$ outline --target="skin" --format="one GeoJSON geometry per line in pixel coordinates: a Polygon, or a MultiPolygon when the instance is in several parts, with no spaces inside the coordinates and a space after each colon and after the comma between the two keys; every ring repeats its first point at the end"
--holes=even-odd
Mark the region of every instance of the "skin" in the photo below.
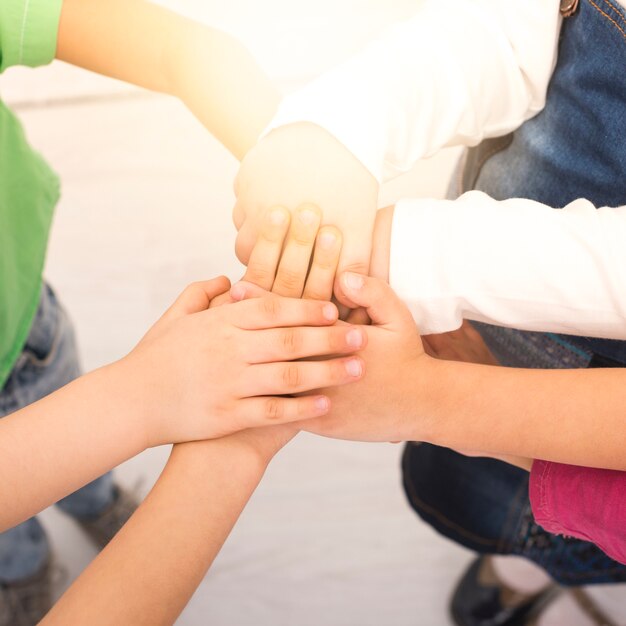
{"type": "MultiPolygon", "coordinates": [[[[330,413],[301,425],[303,429],[324,436],[361,441],[426,441],[463,451],[467,454],[496,457],[529,470],[533,457],[582,466],[626,470],[623,454],[623,411],[626,376],[623,370],[530,370],[501,367],[471,327],[467,326],[446,335],[422,339],[408,311],[387,284],[393,207],[378,212],[375,229],[372,270],[384,280],[344,273],[334,286],[340,301],[365,308],[372,322],[367,328],[368,344],[361,354],[368,369],[360,381],[348,387],[327,391],[333,404],[330,413]]],[[[239,297],[254,297],[260,294],[257,288],[242,284],[232,287],[239,297]]]]}
{"type": "MultiPolygon", "coordinates": [[[[41,623],[47,626],[81,623],[97,626],[124,624],[147,625],[172,624],[186,605],[220,549],[272,458],[298,431],[292,424],[246,430],[217,440],[176,445],[161,476],[147,498],[120,532],[71,587],[41,623]]],[[[341,247],[341,236],[334,229],[326,228],[317,233],[317,227],[308,222],[304,231],[290,229],[286,245],[303,245],[316,251],[308,279],[302,283],[297,298],[308,292],[327,294],[332,290],[334,274],[327,271],[327,266],[337,266],[341,247]],[[336,241],[329,247],[324,240],[329,233],[337,236],[336,241]]],[[[261,237],[252,255],[268,288],[280,290],[284,287],[279,278],[286,268],[278,266],[279,252],[289,225],[289,212],[279,208],[286,216],[281,222],[269,210],[261,225],[261,237]],[[266,244],[272,240],[276,246],[266,244]]],[[[306,276],[310,260],[302,255],[298,257],[297,270],[306,276]]],[[[226,295],[212,305],[222,306],[238,299],[226,295]]],[[[365,342],[365,332],[342,324],[343,329],[358,334],[365,342]]],[[[249,268],[245,280],[256,278],[249,268]]],[[[265,289],[244,283],[264,293],[265,289]]]]}
{"type": "Polygon", "coordinates": [[[218,30],[199,24],[151,3],[140,0],[63,0],[57,46],[57,59],[155,91],[178,97],[213,135],[221,141],[237,158],[241,158],[254,144],[275,113],[280,99],[279,93],[243,46],[232,37],[218,30]]]}
{"type": "Polygon", "coordinates": [[[259,219],[270,206],[281,205],[294,212],[303,202],[313,203],[321,208],[324,224],[332,224],[343,233],[344,241],[338,269],[369,273],[372,235],[378,200],[378,183],[365,167],[338,141],[323,129],[312,124],[291,124],[273,131],[259,141],[243,160],[235,185],[237,200],[232,216],[238,231],[236,250],[239,259],[246,265],[259,232],[259,219]]]}
{"type": "Polygon", "coordinates": [[[361,330],[334,326],[338,311],[332,303],[284,298],[269,293],[262,299],[209,309],[212,298],[228,293],[229,281],[221,278],[190,286],[127,357],[76,380],[51,395],[0,420],[0,440],[3,450],[0,460],[0,471],[5,479],[0,490],[0,499],[13,505],[0,508],[0,529],[6,529],[34,514],[127,459],[150,447],[167,443],[215,438],[252,427],[290,422],[323,414],[329,410],[328,398],[321,394],[295,398],[290,394],[358,380],[364,368],[358,356],[344,356],[322,361],[315,358],[321,355],[348,355],[365,345],[365,334],[361,330]],[[353,341],[356,332],[362,340],[358,345],[353,341]]]}

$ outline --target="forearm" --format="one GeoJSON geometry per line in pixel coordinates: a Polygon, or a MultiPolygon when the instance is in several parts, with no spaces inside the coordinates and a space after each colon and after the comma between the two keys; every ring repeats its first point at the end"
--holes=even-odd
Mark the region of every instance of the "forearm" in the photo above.
{"type": "Polygon", "coordinates": [[[453,448],[500,455],[542,459],[581,466],[626,470],[624,414],[626,403],[626,373],[619,369],[569,370],[529,370],[432,360],[427,379],[421,383],[427,387],[412,391],[422,398],[415,398],[415,406],[422,406],[429,417],[426,438],[430,442],[453,448]]]}
{"type": "Polygon", "coordinates": [[[626,293],[623,288],[626,263],[626,207],[597,208],[585,200],[578,200],[560,210],[526,199],[497,201],[483,193],[474,191],[453,200],[403,199],[395,208],[378,212],[371,268],[378,268],[376,275],[389,280],[392,287],[408,306],[423,335],[457,330],[465,318],[518,329],[620,339],[626,338],[626,293]]]}
{"type": "Polygon", "coordinates": [[[96,625],[113,624],[153,625],[174,623],[210,566],[263,474],[266,463],[236,436],[219,440],[176,445],[164,471],[154,488],[128,523],[63,597],[44,621],[46,625],[76,623],[96,625]]]}
{"type": "Polygon", "coordinates": [[[149,89],[179,97],[211,132],[236,156],[241,158],[254,143],[275,112],[280,98],[277,91],[245,48],[231,36],[212,28],[204,26],[144,0],[64,0],[58,35],[57,58],[81,67],[149,89]]]}
{"type": "Polygon", "coordinates": [[[516,128],[543,107],[548,82],[554,65],[559,23],[559,6],[557,1],[535,0],[515,6],[515,19],[511,18],[510,7],[496,0],[453,2],[434,0],[419,3],[413,18],[399,25],[351,59],[317,79],[297,93],[286,97],[272,126],[276,127],[297,122],[312,122],[327,130],[346,146],[380,182],[407,170],[417,161],[449,145],[476,145],[483,137],[502,135],[516,128]]]}
{"type": "Polygon", "coordinates": [[[0,420],[0,474],[2,478],[0,489],[0,502],[12,504],[0,507],[0,528],[8,528],[24,520],[106,472],[144,449],[146,440],[141,414],[129,383],[129,378],[118,363],[101,369],[82,377],[43,399],[0,420]]]}

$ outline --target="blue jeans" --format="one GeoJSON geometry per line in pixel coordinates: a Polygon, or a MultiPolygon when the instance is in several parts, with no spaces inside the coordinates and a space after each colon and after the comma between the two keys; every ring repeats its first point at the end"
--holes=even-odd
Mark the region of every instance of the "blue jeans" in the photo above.
{"type": "MultiPolygon", "coordinates": [[[[626,22],[626,10],[613,0],[602,0],[602,11],[592,0],[581,0],[577,14],[563,21],[557,65],[549,85],[545,109],[510,135],[487,140],[464,155],[449,193],[453,197],[471,189],[480,190],[499,200],[517,197],[532,199],[558,209],[578,198],[587,198],[597,206],[626,206],[626,141],[621,140],[626,124],[626,41],[622,32],[626,22]]],[[[495,460],[468,458],[436,446],[408,444],[403,457],[404,485],[409,501],[418,514],[441,534],[477,552],[523,555],[541,566],[556,580],[565,585],[626,582],[626,566],[616,563],[592,544],[547,533],[534,523],[528,496],[528,473],[495,460]]],[[[482,324],[475,324],[485,341],[504,366],[542,368],[626,367],[626,342],[620,341],[526,332],[482,324]]]]}
{"type": "MultiPolygon", "coordinates": [[[[51,289],[46,284],[42,291],[41,302],[24,349],[4,387],[0,392],[0,417],[7,415],[40,399],[75,379],[81,374],[74,334],[70,320],[51,289]]],[[[49,559],[49,544],[41,524],[34,517],[0,535],[0,581],[8,582],[26,578],[35,573],[49,559]]],[[[112,504],[114,492],[112,478],[110,472],[61,500],[57,505],[66,513],[77,518],[97,517],[102,511],[112,504]]]]}

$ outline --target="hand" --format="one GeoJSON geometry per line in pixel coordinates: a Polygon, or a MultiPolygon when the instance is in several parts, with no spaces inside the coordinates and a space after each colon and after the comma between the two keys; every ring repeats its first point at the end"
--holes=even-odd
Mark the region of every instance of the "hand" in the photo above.
{"type": "Polygon", "coordinates": [[[489,349],[480,335],[468,321],[464,321],[462,325],[458,330],[437,335],[422,336],[426,352],[432,356],[439,359],[488,365],[499,365],[497,359],[489,349]]]}
{"type": "Polygon", "coordinates": [[[308,397],[274,397],[352,382],[357,379],[355,357],[330,359],[325,361],[292,361],[314,357],[353,353],[348,329],[335,326],[338,311],[332,303],[289,299],[272,295],[209,310],[211,300],[228,289],[230,283],[224,277],[191,285],[148,333],[137,346],[118,366],[124,390],[130,400],[138,403],[148,446],[174,442],[220,437],[250,427],[291,422],[325,414],[330,406],[327,397],[319,394],[308,397]]]}
{"type": "Polygon", "coordinates": [[[366,168],[341,144],[324,130],[312,124],[293,124],[273,131],[258,143],[243,160],[235,185],[237,200],[233,214],[234,221],[239,231],[236,247],[237,255],[244,264],[248,263],[260,229],[260,216],[270,207],[280,205],[293,211],[305,201],[319,206],[323,214],[325,223],[333,224],[343,233],[344,239],[339,267],[340,271],[349,270],[367,274],[369,269],[373,227],[377,206],[378,184],[366,168]]]}
{"type": "Polygon", "coordinates": [[[331,411],[327,415],[300,423],[301,429],[317,434],[334,438],[365,441],[398,441],[427,438],[430,431],[429,422],[432,417],[429,405],[432,392],[436,385],[437,362],[424,352],[418,330],[408,310],[387,284],[377,279],[349,273],[339,276],[339,300],[347,299],[366,309],[373,325],[366,328],[369,343],[361,355],[368,369],[361,381],[344,390],[324,390],[331,400],[331,411]]]}

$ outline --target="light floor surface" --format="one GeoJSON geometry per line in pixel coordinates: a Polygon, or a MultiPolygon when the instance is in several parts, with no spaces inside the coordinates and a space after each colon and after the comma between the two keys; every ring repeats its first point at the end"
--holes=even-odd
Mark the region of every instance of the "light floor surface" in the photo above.
{"type": "MultiPolygon", "coordinates": [[[[233,252],[235,233],[230,216],[233,203],[232,182],[238,164],[174,99],[147,94],[58,64],[39,70],[12,70],[0,79],[0,95],[16,107],[33,141],[63,178],[63,194],[54,225],[46,273],[69,309],[77,327],[85,368],[91,369],[124,355],[188,282],[224,273],[235,279],[242,274],[233,252]]],[[[406,503],[400,484],[399,446],[337,442],[302,434],[277,457],[214,565],[178,622],[182,626],[279,626],[283,625],[378,626],[447,625],[447,595],[471,554],[442,539],[417,519],[406,503]]],[[[209,22],[222,24],[245,40],[286,91],[350,53],[374,33],[410,11],[414,3],[404,0],[359,2],[352,0],[296,3],[277,0],[267,3],[191,1],[170,4],[209,22]],[[274,8],[281,20],[262,18],[259,7],[274,8]],[[219,6],[221,21],[211,19],[219,6]]],[[[95,554],[76,526],[52,507],[41,515],[60,563],[69,573],[59,594],[95,554]]],[[[446,152],[385,189],[381,204],[386,205],[400,195],[442,197],[456,154],[446,152]]],[[[157,478],[169,451],[166,447],[145,452],[115,470],[120,482],[145,494],[157,478]]]]}

